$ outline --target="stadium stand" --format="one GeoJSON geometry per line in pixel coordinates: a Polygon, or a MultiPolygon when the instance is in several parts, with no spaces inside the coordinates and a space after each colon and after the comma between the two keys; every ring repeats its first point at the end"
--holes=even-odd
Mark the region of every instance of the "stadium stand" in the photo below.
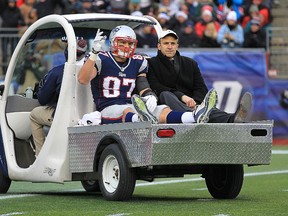
{"type": "Polygon", "coordinates": [[[288,40],[287,36],[288,32],[287,21],[287,15],[288,1],[281,1],[281,6],[276,7],[272,7],[273,20],[271,29],[267,29],[267,37],[268,35],[267,44],[267,52],[269,56],[269,70],[268,72],[270,76],[281,79],[288,79],[288,61],[287,63],[288,55],[288,40]]]}

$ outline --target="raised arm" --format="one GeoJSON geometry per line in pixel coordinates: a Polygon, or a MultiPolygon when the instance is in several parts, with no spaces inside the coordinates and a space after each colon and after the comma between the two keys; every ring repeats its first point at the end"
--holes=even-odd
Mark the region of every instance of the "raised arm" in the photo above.
{"type": "Polygon", "coordinates": [[[97,74],[97,70],[95,66],[95,63],[98,58],[99,58],[98,55],[101,50],[102,52],[102,46],[105,42],[106,38],[106,36],[101,35],[104,33],[99,30],[98,28],[96,35],[94,39],[92,50],[89,54],[90,55],[89,57],[80,70],[79,74],[78,75],[78,81],[82,84],[89,84],[89,83],[97,74]]]}
{"type": "Polygon", "coordinates": [[[95,61],[91,60],[90,57],[92,56],[90,56],[81,68],[78,75],[78,79],[79,83],[87,85],[95,76],[96,78],[97,72],[95,65],[95,61]]]}

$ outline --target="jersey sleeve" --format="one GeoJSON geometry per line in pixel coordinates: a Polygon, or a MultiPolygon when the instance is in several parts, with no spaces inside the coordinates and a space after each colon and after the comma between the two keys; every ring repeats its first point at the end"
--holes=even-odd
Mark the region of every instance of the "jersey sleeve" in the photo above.
{"type": "Polygon", "coordinates": [[[139,69],[138,75],[143,73],[147,74],[145,73],[148,73],[148,60],[147,62],[146,58],[143,58],[142,64],[141,65],[139,69]]]}

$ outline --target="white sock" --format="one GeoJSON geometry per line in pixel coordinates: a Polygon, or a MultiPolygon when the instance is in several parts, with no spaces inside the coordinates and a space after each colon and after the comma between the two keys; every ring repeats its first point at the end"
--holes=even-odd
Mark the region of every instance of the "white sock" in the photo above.
{"type": "Polygon", "coordinates": [[[194,123],[195,121],[194,116],[194,112],[185,112],[181,117],[182,124],[183,123],[194,123]]]}
{"type": "Polygon", "coordinates": [[[140,122],[139,116],[136,114],[135,113],[132,117],[132,122],[140,122]]]}

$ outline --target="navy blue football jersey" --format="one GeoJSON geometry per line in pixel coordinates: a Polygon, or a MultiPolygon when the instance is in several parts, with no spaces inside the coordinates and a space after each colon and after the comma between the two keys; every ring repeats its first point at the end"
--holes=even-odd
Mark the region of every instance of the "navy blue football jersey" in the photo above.
{"type": "Polygon", "coordinates": [[[148,72],[148,65],[147,61],[143,56],[139,55],[135,55],[130,58],[123,64],[116,62],[111,52],[100,52],[96,61],[97,71],[97,75],[91,82],[91,87],[94,100],[97,110],[100,111],[109,106],[117,104],[118,105],[127,104],[127,103],[131,104],[131,96],[136,84],[136,79],[139,74],[148,72]]]}

